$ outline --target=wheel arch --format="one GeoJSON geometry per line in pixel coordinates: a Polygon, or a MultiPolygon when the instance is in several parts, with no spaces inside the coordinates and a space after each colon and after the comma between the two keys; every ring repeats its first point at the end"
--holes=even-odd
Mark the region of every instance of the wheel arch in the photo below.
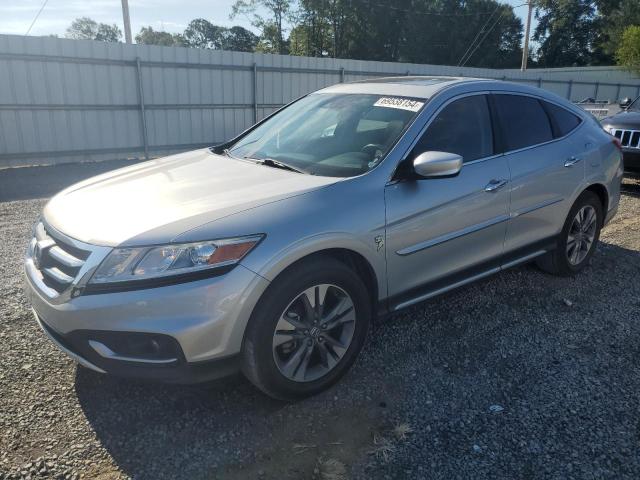
{"type": "Polygon", "coordinates": [[[609,193],[607,189],[603,184],[599,183],[595,183],[588,186],[584,191],[588,191],[592,192],[597,195],[601,202],[603,209],[603,214],[606,216],[608,210],[609,200],[609,193]]]}
{"type": "Polygon", "coordinates": [[[312,256],[328,256],[341,262],[352,268],[361,279],[370,293],[370,297],[372,308],[372,312],[376,312],[379,298],[378,278],[373,267],[363,255],[353,250],[345,248],[330,248],[318,251],[299,260],[303,261],[312,256]]]}
{"type": "Polygon", "coordinates": [[[271,265],[265,272],[258,272],[271,282],[285,273],[291,268],[311,259],[324,256],[332,258],[348,266],[360,277],[370,295],[372,311],[376,313],[380,299],[386,292],[384,280],[384,273],[379,270],[384,267],[384,255],[379,257],[373,252],[369,252],[357,245],[335,245],[321,243],[312,248],[297,249],[285,256],[283,260],[271,265]]]}

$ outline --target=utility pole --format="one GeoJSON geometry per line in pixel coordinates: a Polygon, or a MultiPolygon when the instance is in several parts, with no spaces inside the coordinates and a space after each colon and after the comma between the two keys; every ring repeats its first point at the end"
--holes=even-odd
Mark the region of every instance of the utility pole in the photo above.
{"type": "Polygon", "coordinates": [[[132,44],[131,28],[130,21],[129,9],[128,0],[121,0],[122,6],[124,26],[125,36],[125,40],[127,44],[132,44]]]}
{"type": "Polygon", "coordinates": [[[522,57],[521,70],[524,71],[527,69],[528,56],[529,50],[529,46],[530,28],[532,13],[533,5],[532,0],[528,0],[528,13],[526,25],[524,42],[523,53],[522,57]]]}

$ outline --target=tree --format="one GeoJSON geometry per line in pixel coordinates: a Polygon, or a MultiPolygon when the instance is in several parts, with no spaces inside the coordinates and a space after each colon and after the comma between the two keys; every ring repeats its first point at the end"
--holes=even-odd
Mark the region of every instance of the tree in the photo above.
{"type": "Polygon", "coordinates": [[[291,31],[289,37],[289,54],[299,56],[311,56],[310,51],[309,37],[309,33],[304,25],[296,25],[291,31]]]}
{"type": "Polygon", "coordinates": [[[640,26],[630,26],[625,29],[622,35],[621,43],[616,53],[616,59],[618,64],[640,75],[640,26]]]}
{"type": "Polygon", "coordinates": [[[110,25],[102,23],[98,23],[93,19],[86,17],[82,17],[74,20],[71,25],[66,31],[66,38],[92,40],[108,42],[119,42],[122,37],[122,33],[116,24],[110,25]]]}
{"type": "Polygon", "coordinates": [[[314,56],[335,56],[333,41],[333,35],[332,26],[330,22],[330,4],[325,0],[300,0],[299,9],[291,18],[295,21],[296,25],[291,31],[289,38],[290,52],[295,55],[314,56]]]}
{"type": "Polygon", "coordinates": [[[533,39],[541,44],[538,53],[538,60],[541,67],[581,66],[604,63],[608,63],[612,60],[601,53],[597,45],[601,42],[601,19],[597,14],[596,6],[592,0],[537,0],[536,17],[539,22],[535,30],[533,39]]]}
{"type": "Polygon", "coordinates": [[[439,2],[423,0],[417,10],[421,15],[412,14],[410,9],[403,13],[407,16],[397,20],[398,24],[407,22],[405,31],[398,41],[398,54],[400,60],[409,62],[496,68],[514,67],[520,64],[522,33],[522,22],[515,14],[511,6],[492,0],[471,0],[463,3],[455,0],[443,0],[439,2]],[[425,22],[430,28],[424,28],[425,22]]]}
{"type": "Polygon", "coordinates": [[[271,53],[278,53],[283,54],[287,53],[287,43],[284,37],[284,22],[291,13],[291,0],[237,0],[232,7],[232,12],[229,18],[234,18],[240,14],[253,14],[252,25],[261,30],[262,34],[257,49],[271,53]],[[259,8],[263,8],[269,12],[270,16],[266,18],[256,12],[259,8]]]}
{"type": "Polygon", "coordinates": [[[636,0],[599,0],[598,9],[602,17],[602,30],[601,41],[598,46],[608,56],[612,58],[616,55],[616,51],[622,41],[623,34],[628,27],[634,25],[640,25],[640,1],[636,0]]]}
{"type": "Polygon", "coordinates": [[[258,36],[252,32],[240,26],[233,26],[225,32],[224,37],[223,48],[227,50],[247,52],[253,52],[259,40],[258,36]]]}
{"type": "Polygon", "coordinates": [[[280,38],[277,26],[273,23],[267,23],[262,26],[262,33],[256,46],[255,51],[260,53],[283,54],[289,54],[289,44],[287,40],[280,38]]]}
{"type": "Polygon", "coordinates": [[[136,43],[141,44],[168,46],[185,46],[186,43],[184,37],[180,34],[172,34],[168,32],[160,31],[156,31],[150,26],[146,27],[142,27],[140,31],[135,37],[136,43]]]}
{"type": "Polygon", "coordinates": [[[258,38],[255,34],[244,28],[239,26],[234,26],[230,28],[215,25],[205,19],[199,18],[191,21],[181,38],[185,45],[196,48],[239,51],[250,52],[254,51],[258,42],[258,38]]]}
{"type": "Polygon", "coordinates": [[[466,61],[466,65],[497,68],[519,66],[521,53],[522,24],[511,7],[492,0],[398,0],[392,2],[372,2],[368,0],[299,0],[299,9],[294,17],[296,25],[292,30],[289,38],[292,53],[315,56],[328,56],[384,61],[396,61],[456,65],[462,59],[466,61]]]}
{"type": "Polygon", "coordinates": [[[191,47],[207,49],[222,49],[223,45],[223,37],[226,29],[223,27],[215,25],[203,18],[199,18],[191,21],[188,26],[183,35],[187,45],[191,47]]]}

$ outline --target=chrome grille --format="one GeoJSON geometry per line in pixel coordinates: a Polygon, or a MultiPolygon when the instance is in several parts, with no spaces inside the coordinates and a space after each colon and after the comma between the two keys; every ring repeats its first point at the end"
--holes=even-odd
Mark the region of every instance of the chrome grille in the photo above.
{"type": "Polygon", "coordinates": [[[629,148],[640,149],[640,130],[616,129],[614,128],[610,130],[611,134],[620,139],[622,147],[629,148]]]}
{"type": "Polygon", "coordinates": [[[30,243],[28,255],[31,259],[41,281],[49,289],[59,295],[69,288],[78,275],[80,271],[91,252],[81,249],[66,242],[52,231],[47,229],[41,221],[35,228],[35,234],[30,243]]]}

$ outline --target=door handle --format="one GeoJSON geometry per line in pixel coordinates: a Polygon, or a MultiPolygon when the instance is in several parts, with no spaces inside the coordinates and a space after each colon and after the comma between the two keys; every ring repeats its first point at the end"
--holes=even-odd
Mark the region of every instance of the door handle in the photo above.
{"type": "Polygon", "coordinates": [[[496,179],[492,180],[486,185],[484,190],[487,192],[494,192],[505,186],[507,184],[507,180],[506,179],[494,180],[496,179]]]}
{"type": "Polygon", "coordinates": [[[581,161],[581,158],[573,156],[571,157],[565,161],[564,166],[565,167],[571,167],[581,161]]]}

